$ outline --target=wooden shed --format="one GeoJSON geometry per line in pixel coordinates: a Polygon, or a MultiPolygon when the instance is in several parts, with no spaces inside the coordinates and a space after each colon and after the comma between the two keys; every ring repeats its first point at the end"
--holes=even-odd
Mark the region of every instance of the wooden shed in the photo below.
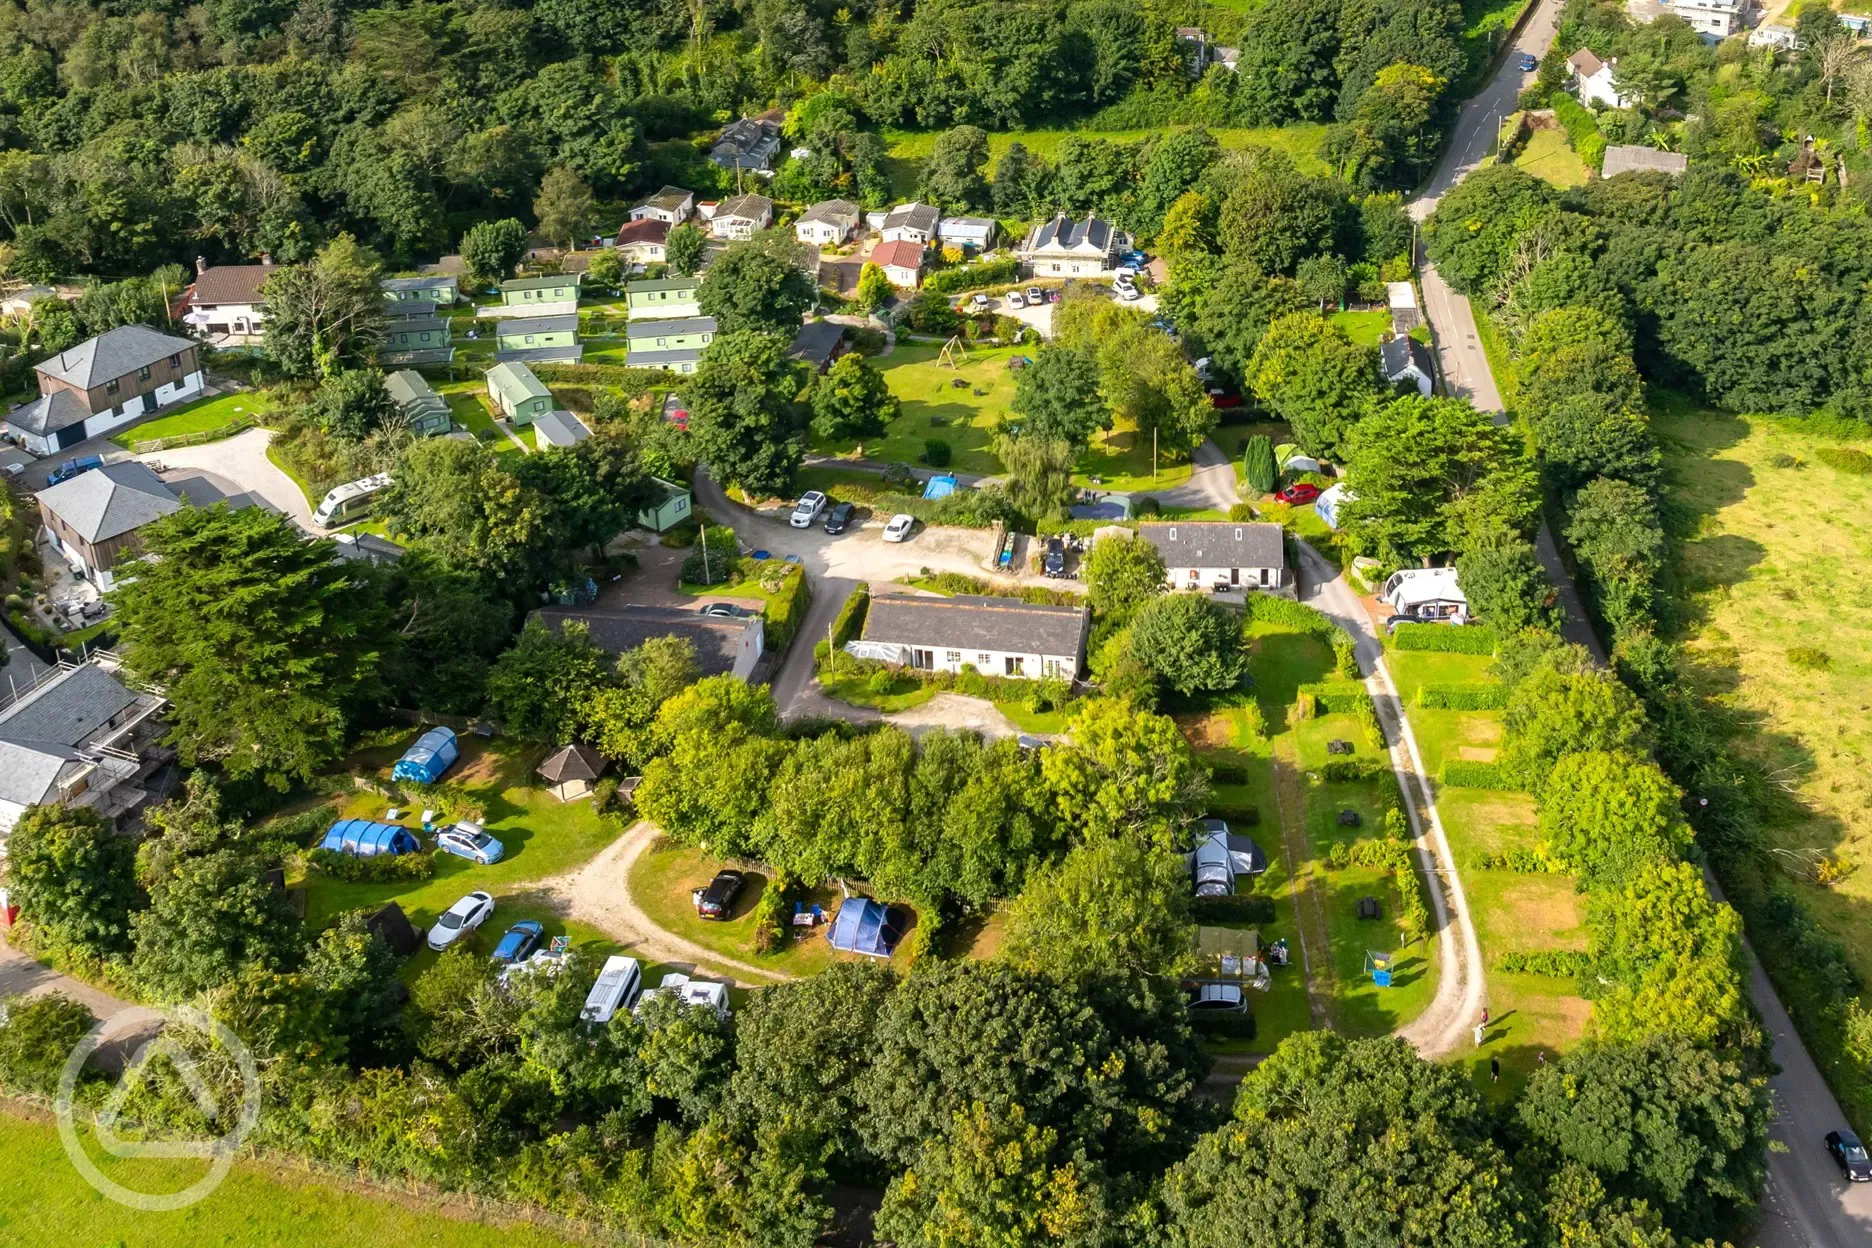
{"type": "Polygon", "coordinates": [[[603,756],[585,745],[574,743],[564,747],[547,758],[539,768],[538,773],[562,802],[589,796],[593,789],[593,784],[603,772],[607,764],[603,756]]]}

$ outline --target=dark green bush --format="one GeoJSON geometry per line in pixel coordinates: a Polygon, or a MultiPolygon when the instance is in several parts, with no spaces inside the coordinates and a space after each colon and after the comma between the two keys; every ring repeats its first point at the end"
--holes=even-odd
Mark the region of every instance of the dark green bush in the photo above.
{"type": "Polygon", "coordinates": [[[1377,759],[1333,758],[1320,768],[1321,778],[1328,782],[1338,783],[1374,780],[1388,773],[1388,767],[1377,759]]]}
{"type": "Polygon", "coordinates": [[[1247,806],[1216,806],[1212,805],[1208,812],[1209,817],[1221,819],[1230,825],[1231,829],[1257,827],[1260,823],[1258,808],[1247,806]]]}
{"type": "Polygon", "coordinates": [[[1196,1011],[1191,1013],[1191,1022],[1194,1029],[1203,1034],[1222,1038],[1247,1040],[1255,1037],[1256,1023],[1252,1009],[1237,1012],[1209,1011],[1196,1011]]]}
{"type": "Polygon", "coordinates": [[[924,462],[934,469],[946,467],[952,462],[952,449],[947,441],[940,439],[927,439],[924,443],[924,462]]]}
{"type": "Polygon", "coordinates": [[[1442,684],[1427,684],[1418,689],[1417,704],[1421,707],[1432,709],[1473,710],[1496,710],[1505,708],[1509,692],[1508,686],[1498,682],[1465,682],[1442,684]]]}
{"type": "Polygon", "coordinates": [[[433,878],[436,870],[435,853],[419,851],[400,855],[384,854],[362,857],[320,848],[309,851],[305,857],[309,866],[334,879],[350,883],[421,881],[433,878]]]}
{"type": "Polygon", "coordinates": [[[1248,769],[1245,764],[1223,759],[1212,758],[1207,760],[1212,781],[1217,784],[1241,785],[1248,783],[1248,769]]]}
{"type": "Polygon", "coordinates": [[[946,294],[979,289],[1016,282],[1019,278],[1018,259],[1010,258],[980,262],[937,271],[924,276],[922,290],[946,294]]]}
{"type": "Polygon", "coordinates": [[[763,611],[765,634],[764,647],[771,649],[783,649],[791,643],[806,615],[810,599],[810,588],[802,566],[790,564],[780,591],[771,592],[763,611]]]}
{"type": "Polygon", "coordinates": [[[1519,787],[1511,782],[1505,771],[1499,763],[1457,759],[1449,759],[1444,762],[1439,777],[1444,786],[1454,788],[1509,789],[1519,787]]]}
{"type": "Polygon", "coordinates": [[[1585,952],[1569,950],[1547,950],[1543,951],[1511,951],[1498,954],[1493,960],[1493,969],[1499,972],[1533,974],[1565,979],[1581,979],[1591,970],[1592,958],[1585,952]]]}
{"type": "Polygon", "coordinates": [[[842,606],[834,622],[831,639],[834,646],[840,648],[861,634],[868,614],[870,591],[869,582],[860,582],[842,606]]]}
{"type": "Polygon", "coordinates": [[[1839,471],[1855,475],[1863,475],[1872,474],[1872,455],[1853,448],[1841,447],[1825,447],[1816,451],[1816,456],[1823,462],[1839,471]]]}
{"type": "Polygon", "coordinates": [[[1267,924],[1276,920],[1276,903],[1272,898],[1250,894],[1236,894],[1228,896],[1193,898],[1191,905],[1192,917],[1199,924],[1244,923],[1267,924]]]}

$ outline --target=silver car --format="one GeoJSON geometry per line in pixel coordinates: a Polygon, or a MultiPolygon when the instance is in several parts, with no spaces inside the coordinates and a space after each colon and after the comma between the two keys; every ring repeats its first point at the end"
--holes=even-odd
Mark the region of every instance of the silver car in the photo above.
{"type": "Polygon", "coordinates": [[[443,913],[428,933],[427,944],[430,949],[440,951],[447,949],[466,934],[478,929],[494,912],[495,902],[489,893],[476,891],[461,898],[443,913]]]}

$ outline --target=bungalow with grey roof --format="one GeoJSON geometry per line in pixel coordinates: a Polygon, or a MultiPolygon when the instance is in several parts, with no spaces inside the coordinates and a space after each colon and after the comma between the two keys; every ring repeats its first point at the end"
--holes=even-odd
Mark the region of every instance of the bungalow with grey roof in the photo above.
{"type": "Polygon", "coordinates": [[[833,199],[816,203],[795,221],[796,238],[801,242],[817,246],[838,246],[849,240],[858,227],[863,215],[861,207],[849,201],[833,199]]]}
{"type": "Polygon", "coordinates": [[[576,312],[583,276],[582,272],[511,279],[500,284],[501,304],[478,309],[482,315],[492,317],[520,316],[537,317],[562,315],[576,312]]]}
{"type": "Polygon", "coordinates": [[[195,342],[136,324],[118,327],[51,356],[34,366],[40,396],[9,411],[5,423],[23,447],[43,457],[130,423],[167,406],[198,396],[206,386],[195,342]]]}
{"type": "Polygon", "coordinates": [[[940,213],[934,206],[917,202],[899,204],[887,213],[879,229],[880,238],[885,242],[900,241],[914,242],[920,246],[928,246],[936,237],[940,223],[940,213]]]}
{"type": "Polygon", "coordinates": [[[1394,386],[1411,385],[1421,395],[1428,397],[1434,389],[1434,362],[1430,351],[1425,345],[1406,335],[1395,337],[1381,345],[1379,353],[1381,372],[1386,382],[1394,386]]]}
{"type": "Polygon", "coordinates": [[[925,671],[958,672],[967,665],[986,675],[1044,679],[1076,680],[1082,665],[1092,622],[1086,607],[1027,603],[1016,599],[968,595],[933,597],[891,594],[872,598],[861,639],[846,644],[853,655],[925,671]]]}
{"type": "Polygon", "coordinates": [[[696,298],[700,279],[693,276],[673,275],[658,279],[643,279],[627,283],[625,289],[628,319],[668,319],[694,316],[699,314],[696,298]]]}
{"type": "Polygon", "coordinates": [[[400,370],[385,377],[385,388],[402,413],[410,432],[417,438],[448,433],[452,427],[452,414],[447,401],[433,390],[422,376],[412,370],[400,370]]]}
{"type": "Polygon", "coordinates": [[[563,410],[552,410],[536,418],[533,423],[537,442],[541,448],[569,448],[592,437],[589,428],[573,413],[563,410]]]}
{"type": "Polygon", "coordinates": [[[1117,268],[1117,254],[1128,245],[1128,237],[1108,222],[1093,215],[1077,221],[1061,214],[1034,227],[1018,251],[1019,258],[1030,275],[1037,276],[1099,276],[1111,274],[1117,268]]]}
{"type": "MultiPolygon", "coordinates": [[[[1292,592],[1286,565],[1285,542],[1281,526],[1272,523],[1175,521],[1139,524],[1137,536],[1152,543],[1163,557],[1168,585],[1175,589],[1205,590],[1223,587],[1292,592]]],[[[1112,535],[1100,540],[1125,540],[1112,535]]]]}
{"type": "Polygon", "coordinates": [[[944,247],[955,247],[975,252],[986,251],[992,246],[997,226],[991,218],[956,216],[942,219],[938,228],[938,240],[944,247]]]}
{"type": "Polygon", "coordinates": [[[637,648],[655,637],[674,636],[688,639],[694,647],[697,669],[703,677],[728,674],[746,682],[764,652],[764,620],[758,613],[740,617],[705,616],[693,609],[629,604],[612,607],[542,608],[540,618],[555,630],[570,620],[586,625],[591,643],[615,655],[637,648]]]}
{"type": "Polygon", "coordinates": [[[719,205],[709,222],[709,230],[713,237],[732,240],[745,240],[772,224],[774,203],[768,197],[746,193],[729,199],[719,205]]]}
{"type": "Polygon", "coordinates": [[[696,201],[694,193],[674,186],[667,185],[632,208],[629,213],[629,221],[654,220],[669,226],[682,224],[694,213],[696,201]]]}
{"type": "Polygon", "coordinates": [[[781,140],[780,125],[768,117],[742,118],[725,127],[710,150],[709,159],[724,170],[749,172],[768,177],[773,171],[773,158],[777,154],[781,140]]]}
{"type": "Polygon", "coordinates": [[[512,361],[495,364],[485,375],[487,393],[507,420],[516,425],[523,426],[555,409],[554,399],[549,390],[523,361],[512,361]]]}
{"type": "Polygon", "coordinates": [[[387,300],[393,304],[404,302],[424,302],[440,307],[452,306],[459,297],[457,280],[454,276],[437,274],[417,276],[382,278],[379,284],[387,300]]]}
{"type": "Polygon", "coordinates": [[[410,315],[391,315],[386,319],[384,340],[379,349],[379,364],[391,365],[436,364],[452,362],[455,350],[451,343],[452,328],[449,320],[442,316],[417,314],[414,310],[435,305],[410,301],[390,306],[413,311],[410,315]]]}

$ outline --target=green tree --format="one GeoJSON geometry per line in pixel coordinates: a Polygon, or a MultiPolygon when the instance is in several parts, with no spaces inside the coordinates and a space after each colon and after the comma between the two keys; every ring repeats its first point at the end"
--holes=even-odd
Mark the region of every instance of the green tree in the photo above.
{"type": "Polygon", "coordinates": [[[1100,392],[1101,372],[1097,356],[1088,348],[1051,343],[1040,350],[1031,364],[1016,373],[1015,394],[1009,406],[1020,421],[1019,439],[1060,440],[1079,450],[1087,446],[1094,431],[1111,428],[1111,420],[1100,392]]]}
{"type": "Polygon", "coordinates": [[[395,1060],[404,1041],[400,1018],[407,988],[397,976],[400,960],[380,936],[368,930],[366,911],[352,911],[341,916],[337,924],[320,932],[308,948],[302,974],[307,985],[324,999],[331,1011],[334,1030],[346,1040],[343,1054],[332,1053],[333,1061],[343,1057],[360,1066],[395,1060]]]}
{"type": "Polygon", "coordinates": [[[1531,542],[1512,534],[1497,534],[1474,541],[1461,552],[1456,563],[1460,582],[1471,613],[1504,636],[1532,629],[1551,633],[1558,629],[1560,618],[1556,593],[1531,542]]]}
{"type": "Polygon", "coordinates": [[[299,954],[299,924],[289,899],[264,879],[265,862],[231,847],[181,861],[172,875],[152,887],[149,908],[133,916],[133,973],[145,992],[160,1001],[178,1001],[209,989],[242,973],[246,968],[283,969],[299,954]]]}
{"type": "Polygon", "coordinates": [[[812,423],[815,434],[829,441],[862,441],[883,435],[888,425],[899,415],[899,400],[890,390],[882,372],[857,352],[850,352],[838,359],[829,370],[815,381],[811,393],[812,423]]]}
{"type": "Polygon", "coordinates": [[[1234,1122],[1200,1139],[1191,1155],[1172,1168],[1164,1180],[1165,1243],[1180,1248],[1324,1248],[1376,1234],[1381,1242],[1437,1244],[1460,1248],[1521,1248],[1531,1242],[1521,1193],[1504,1154],[1489,1136],[1488,1119],[1465,1072],[1424,1061],[1403,1041],[1392,1037],[1347,1041],[1333,1032],[1310,1031],[1291,1036],[1243,1081],[1237,1096],[1234,1122]]]}
{"type": "Polygon", "coordinates": [[[1238,263],[1265,274],[1293,275],[1301,259],[1330,250],[1342,206],[1330,183],[1302,175],[1284,153],[1264,155],[1227,195],[1220,210],[1218,229],[1226,254],[1238,263]]]}
{"type": "Polygon", "coordinates": [[[1142,174],[1140,189],[1141,206],[1150,224],[1164,221],[1171,208],[1190,190],[1220,155],[1219,144],[1206,129],[1198,126],[1189,129],[1172,131],[1161,138],[1153,147],[1142,174]]]}
{"type": "Polygon", "coordinates": [[[1278,481],[1278,472],[1271,438],[1265,435],[1255,435],[1248,438],[1244,445],[1243,461],[1245,482],[1253,489],[1264,494],[1273,492],[1278,481]]]}
{"type": "Polygon", "coordinates": [[[1640,751],[1647,742],[1643,711],[1635,695],[1609,673],[1593,670],[1569,671],[1550,661],[1539,667],[1512,688],[1505,710],[1503,764],[1523,785],[1531,788],[1543,782],[1561,756],[1582,751],[1640,751]]]}
{"type": "Polygon", "coordinates": [[[592,699],[611,683],[613,665],[606,654],[591,642],[584,624],[569,621],[556,630],[536,618],[528,620],[514,646],[495,662],[487,678],[489,706],[509,735],[551,744],[574,741],[592,699]]]}
{"type": "MultiPolygon", "coordinates": [[[[774,334],[745,330],[720,334],[705,352],[701,365],[683,391],[690,410],[689,432],[698,453],[721,483],[739,486],[757,495],[774,496],[787,492],[806,449],[806,410],[794,401],[799,389],[798,371],[786,357],[788,339],[774,334]]],[[[711,268],[711,277],[725,260],[711,268]]]]}
{"type": "Polygon", "coordinates": [[[1104,618],[1126,619],[1141,606],[1165,591],[1166,567],[1161,553],[1154,544],[1133,534],[1109,534],[1095,543],[1085,560],[1083,573],[1088,589],[1088,596],[1095,613],[1104,618]]]}
{"type": "Polygon", "coordinates": [[[1043,160],[1032,155],[1024,145],[1014,141],[996,162],[991,188],[994,209],[998,215],[1022,218],[1035,215],[1050,174],[1043,160]]]}
{"type": "Polygon", "coordinates": [[[1655,764],[1627,753],[1592,751],[1561,756],[1540,791],[1540,829],[1547,851],[1569,864],[1590,887],[1617,886],[1644,863],[1677,860],[1687,852],[1692,837],[1679,809],[1682,793],[1655,764]]]}
{"type": "Polygon", "coordinates": [[[686,276],[692,276],[699,271],[707,251],[707,235],[702,229],[689,223],[672,227],[665,240],[665,252],[667,263],[673,272],[686,276]]]}
{"type": "Polygon", "coordinates": [[[1168,593],[1153,598],[1138,608],[1130,626],[1133,656],[1156,672],[1165,685],[1186,697],[1203,692],[1217,692],[1239,687],[1246,670],[1247,655],[1243,646],[1241,622],[1237,613],[1198,593],[1168,593]]]}
{"type": "Polygon", "coordinates": [[[947,211],[966,212],[987,208],[990,198],[988,184],[983,175],[989,156],[988,134],[977,126],[963,125],[954,127],[937,136],[923,171],[919,194],[923,199],[947,211]]]}
{"type": "Polygon", "coordinates": [[[768,232],[747,241],[731,245],[711,263],[697,290],[697,302],[702,314],[716,318],[720,336],[746,331],[785,335],[788,341],[798,330],[805,313],[815,304],[816,292],[812,275],[800,265],[800,247],[790,233],[768,232]]]}
{"type": "Polygon", "coordinates": [[[1213,197],[1199,189],[1186,191],[1173,202],[1165,212],[1162,226],[1157,235],[1156,246],[1175,268],[1181,257],[1189,253],[1213,253],[1217,247],[1215,230],[1218,208],[1213,197]]]}
{"type": "Polygon", "coordinates": [[[89,1008],[62,993],[52,992],[32,997],[10,996],[0,1000],[0,1011],[7,1021],[0,1029],[0,1085],[48,1097],[57,1094],[68,1057],[97,1023],[89,1008]]]}
{"type": "Polygon", "coordinates": [[[129,670],[166,690],[172,739],[187,766],[216,764],[233,780],[254,779],[281,790],[311,777],[342,754],[350,715],[381,698],[380,664],[389,639],[386,615],[371,586],[358,580],[334,559],[329,541],[308,541],[290,518],[256,507],[233,511],[220,504],[209,508],[186,507],[139,530],[140,545],[154,558],[114,592],[121,650],[129,670]]]}
{"type": "Polygon", "coordinates": [[[1727,906],[1712,899],[1699,869],[1689,862],[1649,864],[1640,868],[1621,890],[1603,890],[1591,896],[1588,909],[1595,972],[1602,982],[1593,1010],[1593,1032],[1614,1043],[1633,1043],[1657,1036],[1677,1037],[1700,1047],[1738,1044],[1754,1031],[1745,991],[1746,967],[1739,916],[1727,906]]]}
{"type": "Polygon", "coordinates": [[[469,279],[477,286],[486,287],[509,279],[526,250],[526,228],[521,222],[512,217],[496,221],[482,222],[470,228],[463,236],[460,244],[461,254],[469,279]]]}
{"type": "Polygon", "coordinates": [[[413,442],[397,457],[392,488],[382,496],[381,509],[389,521],[392,533],[426,547],[452,569],[478,573],[492,585],[532,586],[555,555],[556,520],[552,503],[501,462],[500,457],[477,442],[434,437],[413,442]]]}
{"type": "Polygon", "coordinates": [[[1193,820],[1200,816],[1210,795],[1207,775],[1174,722],[1166,716],[1140,713],[1116,701],[1096,699],[1084,703],[1069,723],[1066,741],[1042,754],[1042,773],[1061,822],[1086,836],[1127,836],[1156,847],[1184,851],[1193,843],[1193,820]]]}
{"type": "Polygon", "coordinates": [[[1344,450],[1349,488],[1357,493],[1342,508],[1342,523],[1364,549],[1387,561],[1403,564],[1464,547],[1469,534],[1505,530],[1527,535],[1535,523],[1539,489],[1519,434],[1459,399],[1410,396],[1385,403],[1350,429],[1344,450]]]}
{"type": "Polygon", "coordinates": [[[341,371],[326,377],[305,410],[307,416],[335,438],[347,442],[358,442],[379,430],[400,428],[403,423],[401,410],[385,389],[384,375],[376,369],[356,369],[341,371]]]}
{"type": "Polygon", "coordinates": [[[343,233],[322,248],[310,263],[282,267],[268,279],[262,292],[267,310],[263,335],[266,352],[287,376],[325,378],[343,370],[371,364],[384,335],[386,302],[378,286],[380,267],[376,258],[343,233]]]}
{"type": "Polygon", "coordinates": [[[1325,312],[1334,311],[1344,298],[1350,278],[1348,269],[1343,259],[1336,255],[1328,253],[1301,259],[1296,270],[1296,280],[1301,290],[1325,312]]]}
{"type": "Polygon", "coordinates": [[[1100,838],[1078,845],[1059,862],[1040,866],[1008,909],[1001,956],[1019,966],[1061,979],[1118,983],[1142,980],[1173,980],[1192,967],[1196,928],[1190,916],[1190,873],[1181,855],[1120,839],[1100,838]]]}
{"type": "Polygon", "coordinates": [[[675,1104],[685,1119],[693,1123],[701,1121],[726,1100],[733,1061],[733,1035],[730,1023],[711,1008],[691,1005],[676,995],[663,993],[644,1004],[640,1014],[645,1037],[638,1055],[644,1068],[645,1086],[652,1096],[675,1104]]]}
{"type": "Polygon", "coordinates": [[[1597,477],[1578,491],[1573,500],[1565,537],[1589,575],[1593,601],[1616,635],[1652,624],[1654,617],[1654,590],[1668,555],[1654,497],[1644,489],[1625,481],[1597,477]]]}
{"type": "Polygon", "coordinates": [[[877,265],[868,261],[862,266],[854,297],[866,313],[874,313],[887,304],[894,296],[894,288],[887,274],[877,265]]]}
{"type": "Polygon", "coordinates": [[[547,171],[533,206],[542,234],[566,250],[575,250],[579,241],[587,236],[594,227],[596,204],[590,187],[578,172],[564,165],[557,165],[547,171]]]}
{"type": "Polygon", "coordinates": [[[661,502],[663,490],[652,482],[640,459],[636,442],[619,429],[601,426],[587,439],[569,448],[557,448],[523,458],[513,467],[518,481],[549,501],[556,545],[588,548],[597,560],[604,546],[635,521],[640,512],[661,502]]]}
{"type": "MultiPolygon", "coordinates": [[[[1231,266],[1204,292],[1195,299],[1194,316],[1184,317],[1209,352],[1213,367],[1225,375],[1246,381],[1252,376],[1252,362],[1257,348],[1273,321],[1307,308],[1306,297],[1291,279],[1268,276],[1248,266],[1231,266]]],[[[1187,283],[1181,271],[1174,274],[1166,299],[1187,283]]]]}
{"type": "Polygon", "coordinates": [[[1238,94],[1248,125],[1276,126],[1295,121],[1318,122],[1331,118],[1340,78],[1334,62],[1339,42],[1340,6],[1330,0],[1303,0],[1298,4],[1259,7],[1250,15],[1243,32],[1237,71],[1240,82],[1238,94]]]}
{"type": "Polygon", "coordinates": [[[876,1023],[897,981],[887,965],[839,963],[818,975],[785,983],[751,997],[736,1017],[736,1059],[725,1110],[732,1119],[760,1132],[787,1122],[804,1106],[815,1107],[808,1120],[827,1148],[853,1164],[866,1160],[866,1152],[849,1126],[859,1121],[858,1082],[874,1060],[876,1023]]]}
{"type": "Polygon", "coordinates": [[[1077,448],[1065,439],[1027,436],[1023,430],[1023,436],[998,438],[994,447],[1005,471],[1004,486],[1009,502],[1018,513],[1038,520],[1064,518],[1077,492],[1071,479],[1077,460],[1077,448]]]}
{"type": "Polygon", "coordinates": [[[586,276],[588,281],[595,286],[615,289],[622,286],[626,278],[626,268],[623,258],[615,247],[605,247],[593,253],[587,263],[586,276]]]}
{"type": "Polygon", "coordinates": [[[136,879],[136,849],[133,841],[109,826],[91,808],[35,804],[22,812],[7,841],[7,876],[11,901],[19,907],[23,918],[55,948],[68,948],[99,958],[128,951],[131,916],[145,901],[136,879]]]}
{"type": "Polygon", "coordinates": [[[427,972],[417,978],[410,990],[408,1026],[421,1055],[456,1068],[477,1064],[511,1048],[517,1035],[522,1004],[520,997],[506,992],[498,982],[498,967],[464,941],[446,951],[427,972]]]}
{"type": "Polygon", "coordinates": [[[1332,455],[1344,446],[1350,430],[1377,405],[1376,375],[1370,350],[1353,345],[1338,327],[1313,312],[1297,312],[1274,320],[1255,348],[1247,367],[1246,379],[1255,393],[1273,412],[1292,426],[1299,444],[1312,455],[1332,455]]]}
{"type": "Polygon", "coordinates": [[[1474,296],[1492,295],[1529,220],[1556,198],[1551,188],[1512,163],[1480,167],[1442,197],[1423,229],[1426,251],[1442,276],[1459,292],[1474,296]]]}

